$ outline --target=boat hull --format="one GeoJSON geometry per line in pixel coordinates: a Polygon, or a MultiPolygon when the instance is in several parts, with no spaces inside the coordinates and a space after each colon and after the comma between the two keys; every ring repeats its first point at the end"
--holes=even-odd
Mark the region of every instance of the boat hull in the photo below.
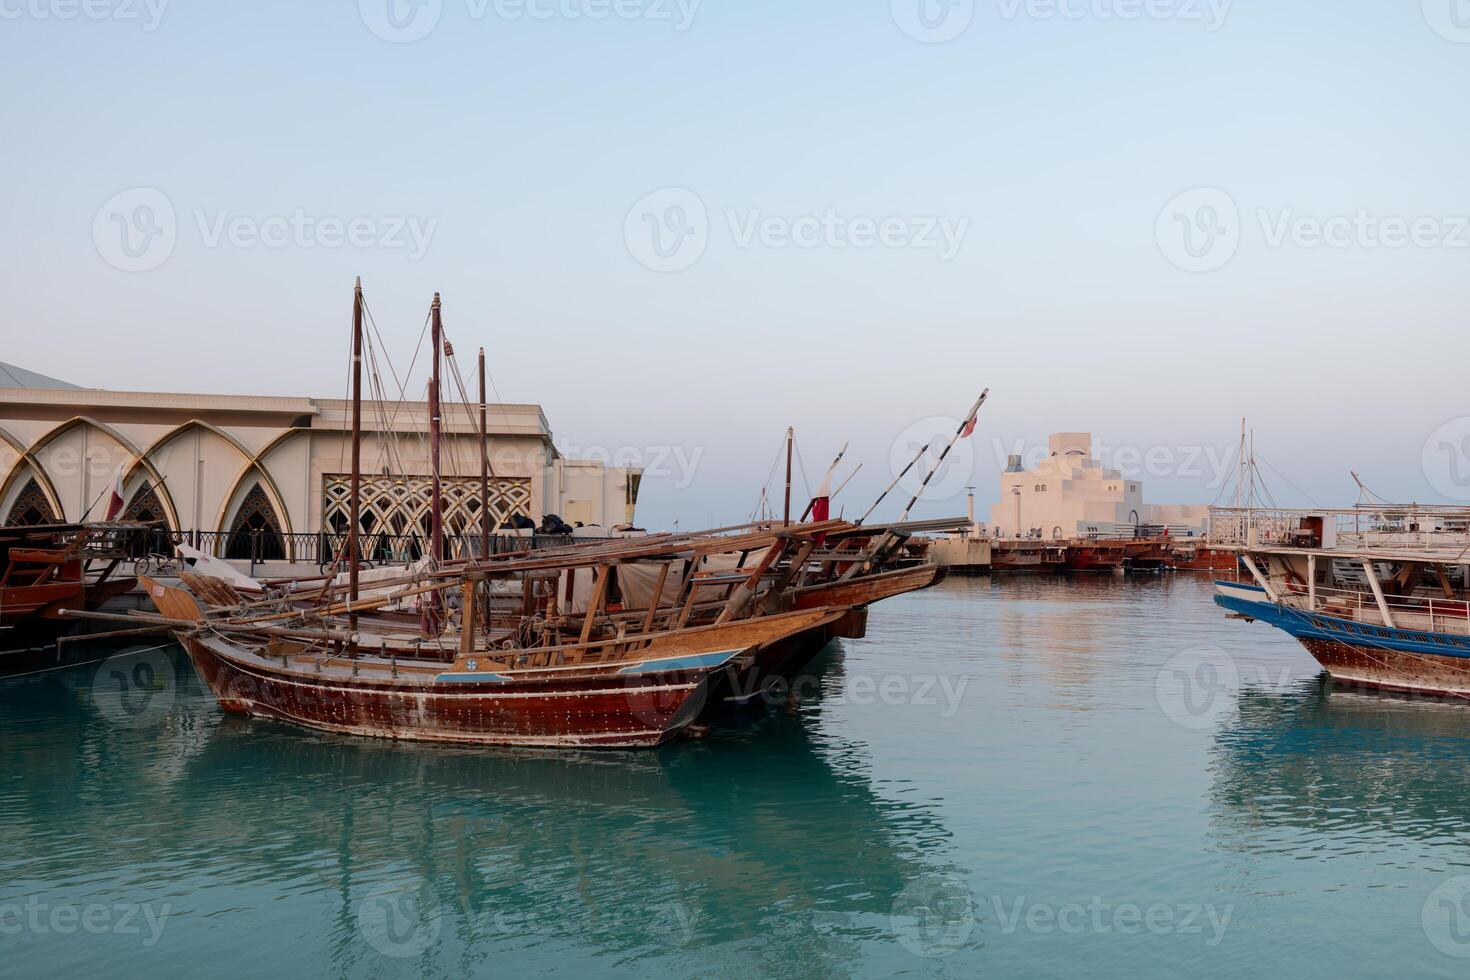
{"type": "Polygon", "coordinates": [[[884,599],[930,587],[945,578],[946,568],[933,564],[927,564],[858,577],[845,581],[837,581],[796,589],[792,607],[799,610],[825,608],[865,606],[884,599]]]}
{"type": "Polygon", "coordinates": [[[1215,603],[1239,615],[1277,627],[1297,639],[1335,681],[1367,688],[1432,695],[1470,696],[1470,636],[1386,627],[1285,607],[1268,601],[1262,588],[1244,583],[1218,582],[1215,603]]]}
{"type": "Polygon", "coordinates": [[[726,667],[712,678],[709,695],[700,719],[701,723],[708,723],[723,710],[756,705],[772,699],[774,690],[788,688],[801,672],[833,639],[862,636],[867,614],[866,608],[854,608],[833,616],[821,624],[766,645],[756,650],[750,664],[726,667]]]}
{"type": "Polygon", "coordinates": [[[514,746],[631,748],[652,747],[674,736],[697,717],[706,699],[709,670],[703,667],[625,676],[588,672],[558,680],[495,681],[460,680],[441,682],[364,680],[339,671],[326,677],[280,666],[276,661],[236,650],[224,640],[190,632],[179,637],[197,671],[225,711],[288,722],[323,731],[389,739],[514,746]]]}
{"type": "Polygon", "coordinates": [[[883,599],[928,588],[942,580],[947,574],[946,568],[931,563],[796,589],[793,605],[796,610],[837,609],[842,611],[805,630],[759,647],[749,664],[722,670],[712,685],[710,699],[702,720],[706,721],[723,706],[747,706],[769,698],[771,690],[790,686],[813,660],[834,639],[860,639],[866,634],[869,605],[883,599]]]}
{"type": "Polygon", "coordinates": [[[1369,649],[1334,640],[1299,638],[1299,641],[1336,682],[1382,690],[1430,695],[1470,696],[1470,659],[1428,654],[1411,654],[1393,650],[1369,649]]]}

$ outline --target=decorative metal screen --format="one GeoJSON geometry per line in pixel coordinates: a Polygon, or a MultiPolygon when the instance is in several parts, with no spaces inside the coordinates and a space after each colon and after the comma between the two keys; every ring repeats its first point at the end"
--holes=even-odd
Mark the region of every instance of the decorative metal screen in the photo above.
{"type": "Polygon", "coordinates": [[[127,509],[118,518],[123,521],[151,522],[165,520],[165,511],[156,493],[156,489],[150,486],[146,486],[137,491],[127,509]]]}
{"type": "Polygon", "coordinates": [[[280,521],[258,482],[249,492],[243,501],[232,524],[226,544],[225,557],[233,559],[253,559],[263,561],[281,560],[286,557],[280,521]]]}
{"type": "MultiPolygon", "coordinates": [[[[419,557],[430,534],[431,482],[426,477],[363,476],[361,491],[361,532],[368,557],[400,559],[419,557]]],[[[443,525],[452,555],[462,554],[462,538],[479,535],[480,480],[472,478],[445,478],[441,480],[443,504],[443,525]]],[[[530,517],[531,494],[530,481],[496,478],[489,483],[489,505],[492,531],[514,514],[530,517]]],[[[325,478],[323,529],[340,535],[346,532],[350,521],[350,476],[333,474],[325,478]]]]}
{"type": "Polygon", "coordinates": [[[51,523],[55,523],[57,519],[46,497],[33,477],[26,484],[13,506],[6,520],[7,524],[33,525],[51,523]]]}

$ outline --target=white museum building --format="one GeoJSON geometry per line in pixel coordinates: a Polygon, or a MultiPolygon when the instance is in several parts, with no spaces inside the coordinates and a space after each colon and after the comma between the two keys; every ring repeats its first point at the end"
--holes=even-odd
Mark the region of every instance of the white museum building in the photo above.
{"type": "Polygon", "coordinates": [[[1202,505],[1149,505],[1144,502],[1142,481],[1104,467],[1092,455],[1092,434],[1081,432],[1054,433],[1048,439],[1048,454],[1031,469],[1023,468],[1020,456],[1012,455],[1000,481],[1000,501],[991,507],[990,529],[996,538],[1030,537],[1056,540],[1089,537],[1133,536],[1136,527],[1168,528],[1168,533],[1178,536],[1203,533],[1207,525],[1209,507],[1202,505]]]}

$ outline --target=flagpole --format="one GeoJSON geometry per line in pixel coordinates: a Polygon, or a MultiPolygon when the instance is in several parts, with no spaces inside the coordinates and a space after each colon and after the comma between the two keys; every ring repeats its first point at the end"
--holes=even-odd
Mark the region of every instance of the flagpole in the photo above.
{"type": "Polygon", "coordinates": [[[792,459],[794,439],[794,427],[788,427],[786,437],[785,495],[784,500],[783,525],[790,526],[792,476],[792,459]]]}
{"type": "Polygon", "coordinates": [[[988,387],[982,392],[963,422],[959,426],[899,518],[899,523],[905,521],[927,486],[943,464],[948,455],[958,441],[972,425],[988,396],[988,387]]]}
{"type": "MultiPolygon", "coordinates": [[[[849,447],[850,443],[844,443],[828,470],[824,476],[824,483],[833,474],[844,457],[849,447]]],[[[808,503],[802,515],[801,521],[804,522],[811,513],[815,504],[816,496],[814,496],[808,503]]]]}
{"type": "Polygon", "coordinates": [[[835,499],[848,484],[857,474],[862,469],[862,465],[861,461],[854,470],[832,493],[830,499],[835,499]]]}

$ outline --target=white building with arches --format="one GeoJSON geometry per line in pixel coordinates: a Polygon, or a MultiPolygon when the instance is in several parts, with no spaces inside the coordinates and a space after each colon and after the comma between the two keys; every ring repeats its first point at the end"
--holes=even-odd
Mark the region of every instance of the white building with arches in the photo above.
{"type": "MultiPolygon", "coordinates": [[[[102,520],[119,466],[123,473],[124,518],[162,521],[171,532],[195,535],[203,548],[241,558],[241,542],[252,535],[267,542],[267,559],[315,557],[314,539],[346,531],[351,405],[340,399],[134,392],[76,388],[11,368],[10,377],[28,385],[6,387],[7,375],[0,372],[0,519],[7,523],[102,520]]],[[[496,528],[517,515],[538,522],[546,512],[591,525],[611,526],[633,522],[641,473],[638,469],[564,460],[553,446],[551,429],[539,405],[494,404],[489,408],[488,437],[492,474],[488,507],[496,528]]],[[[430,474],[426,404],[366,402],[363,413],[363,532],[376,549],[398,553],[428,532],[430,474]]],[[[446,403],[441,450],[446,534],[478,534],[480,502],[478,412],[446,403]]]]}

